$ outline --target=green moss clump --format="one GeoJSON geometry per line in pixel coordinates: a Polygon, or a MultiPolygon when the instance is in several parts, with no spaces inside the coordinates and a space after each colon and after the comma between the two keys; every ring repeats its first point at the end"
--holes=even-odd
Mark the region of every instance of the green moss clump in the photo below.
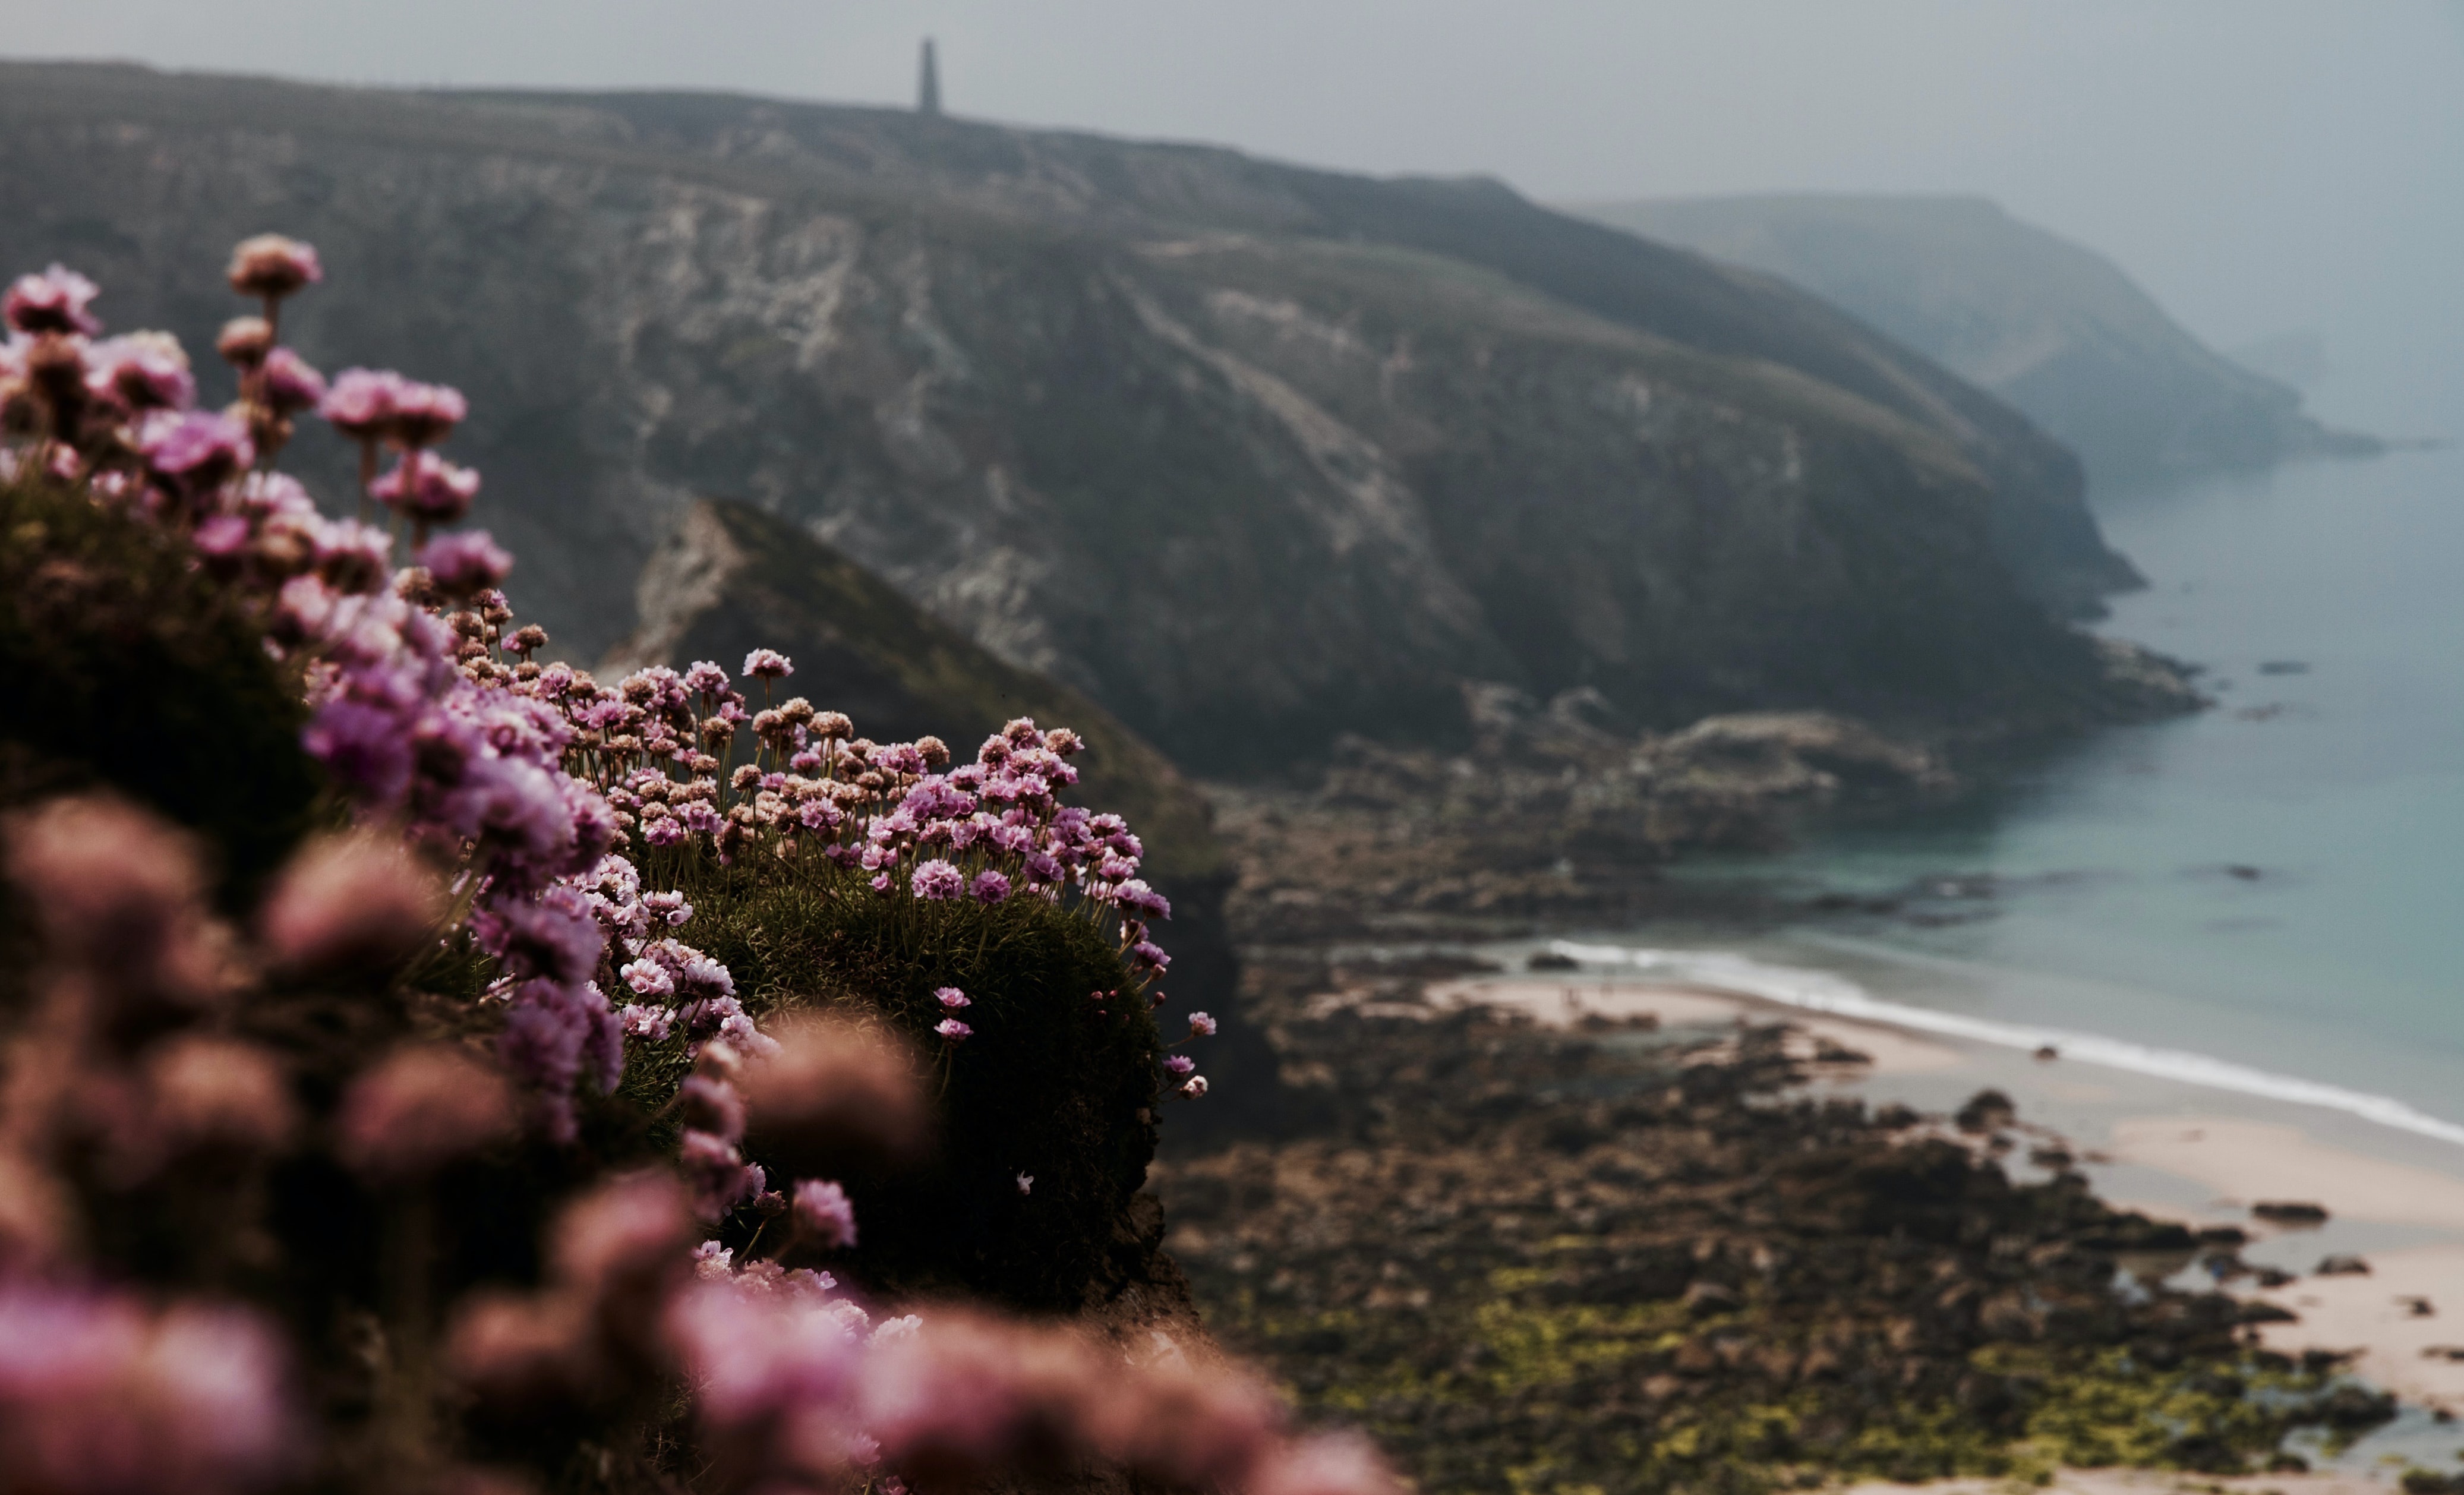
{"type": "MultiPolygon", "coordinates": [[[[759,1019],[801,1008],[850,1007],[878,1015],[928,1055],[940,1121],[935,1154],[926,1166],[842,1177],[858,1208],[861,1244],[844,1266],[873,1287],[906,1293],[965,1290],[1032,1308],[1075,1309],[1103,1275],[1116,1226],[1155,1151],[1160,1043],[1151,1011],[1133,991],[1112,937],[1083,912],[1023,895],[993,906],[874,892],[857,873],[751,859],[724,868],[706,858],[652,853],[645,862],[646,885],[680,888],[696,910],[681,935],[729,967],[746,1009],[759,1019]],[[973,1003],[957,1015],[975,1031],[951,1045],[932,1031],[949,1014],[934,996],[939,987],[958,987],[973,1003]],[[1032,1176],[1032,1192],[1021,1192],[1018,1175],[1032,1176]]],[[[687,1066],[681,1036],[657,1052],[636,1052],[625,1088],[655,1104],[672,1093],[687,1066]]]]}
{"type": "Polygon", "coordinates": [[[222,855],[234,907],[283,857],[314,821],[321,780],[298,743],[306,714],[297,677],[266,655],[261,628],[244,615],[227,589],[200,571],[183,537],[97,504],[82,489],[41,479],[0,483],[0,805],[106,785],[201,833],[222,855]]]}

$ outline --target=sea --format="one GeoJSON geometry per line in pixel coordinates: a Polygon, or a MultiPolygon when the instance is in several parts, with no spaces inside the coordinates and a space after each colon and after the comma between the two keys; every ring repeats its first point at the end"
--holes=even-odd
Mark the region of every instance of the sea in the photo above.
{"type": "Polygon", "coordinates": [[[2020,1050],[2053,1047],[2068,1062],[2182,1084],[2233,1110],[2234,1096],[2318,1116],[2326,1133],[2464,1172],[2464,451],[2452,447],[2313,462],[2095,500],[2106,536],[2148,579],[2095,627],[2193,665],[2213,708],[2176,719],[2104,730],[1990,770],[1973,792],[1932,808],[1809,825],[1787,852],[1688,863],[1682,877],[1753,885],[1827,912],[1751,935],[1671,927],[1613,931],[1569,944],[1588,964],[1753,990],[1779,1000],[2020,1050]]]}

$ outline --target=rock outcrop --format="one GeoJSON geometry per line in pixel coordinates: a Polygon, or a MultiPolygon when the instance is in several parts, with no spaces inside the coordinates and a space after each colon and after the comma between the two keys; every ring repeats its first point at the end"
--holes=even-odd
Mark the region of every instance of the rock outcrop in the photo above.
{"type": "Polygon", "coordinates": [[[2212,352],[2175,321],[2110,260],[1971,197],[1768,196],[1661,201],[1599,206],[1587,210],[1601,221],[1782,278],[1811,291],[2009,402],[2079,453],[2100,486],[2125,487],[2313,455],[2366,455],[2384,450],[2374,438],[2328,429],[2301,412],[2299,390],[2212,352]]]}
{"type": "MultiPolygon", "coordinates": [[[[1922,731],[2014,715],[2098,716],[2113,706],[2093,645],[2047,617],[2131,579],[2080,505],[2077,465],[2007,407],[1805,294],[1535,207],[1495,184],[1379,181],[1277,165],[1221,151],[1021,131],[908,114],[688,96],[411,95],[70,65],[0,66],[0,266],[73,261],[116,289],[101,309],[118,326],[166,325],[199,343],[232,308],[212,255],[243,234],[276,227],[318,243],[334,284],[298,299],[284,327],[312,361],[406,362],[469,391],[473,411],[451,451],[486,473],[482,517],[523,558],[515,592],[565,649],[595,655],[620,634],[634,575],[696,494],[732,493],[838,548],[979,646],[1083,692],[1185,765],[1269,769],[1351,731],[1400,741],[1462,739],[1463,681],[1501,681],[1541,699],[1589,688],[1634,725],[1668,729],[1716,712],[1820,708],[1922,731]]],[[[349,452],[314,431],[295,451],[328,496],[347,492],[349,452]]]]}

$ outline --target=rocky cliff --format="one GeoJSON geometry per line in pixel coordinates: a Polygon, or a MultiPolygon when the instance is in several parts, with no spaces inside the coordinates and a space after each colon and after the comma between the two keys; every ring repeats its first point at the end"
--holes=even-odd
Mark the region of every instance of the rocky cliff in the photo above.
{"type": "MultiPolygon", "coordinates": [[[[1232,153],[1009,130],[940,119],[706,97],[417,96],[56,64],[0,67],[0,266],[69,260],[115,287],[107,317],[204,338],[232,305],[208,268],[221,245],[270,227],[316,241],[333,278],[285,324],[312,360],[401,363],[467,389],[474,411],[453,452],[486,472],[483,516],[523,557],[515,590],[569,650],[595,655],[625,629],[635,573],[696,494],[732,493],[843,551],[973,642],[1083,692],[1186,764],[1269,768],[1347,730],[1428,740],[1465,734],[1463,685],[1489,681],[1543,697],[1588,687],[1638,729],[1741,708],[1826,708],[1919,727],[2056,717],[2109,706],[2096,650],[2047,617],[2130,579],[2095,535],[2069,456],[1991,398],[1800,292],[1536,208],[1495,185],[1375,181],[1264,164],[1232,153]]],[[[345,452],[322,437],[300,444],[330,495],[346,490],[345,452]]]]}
{"type": "Polygon", "coordinates": [[[2211,471],[2255,468],[2296,456],[2369,454],[2381,449],[2373,439],[2327,429],[2301,412],[2299,391],[2207,349],[2111,262],[2096,253],[2018,220],[1985,199],[1967,197],[1769,196],[1639,202],[1586,209],[1601,221],[1783,278],[1825,298],[2007,401],[2080,454],[2100,485],[2143,485],[2211,471]]]}

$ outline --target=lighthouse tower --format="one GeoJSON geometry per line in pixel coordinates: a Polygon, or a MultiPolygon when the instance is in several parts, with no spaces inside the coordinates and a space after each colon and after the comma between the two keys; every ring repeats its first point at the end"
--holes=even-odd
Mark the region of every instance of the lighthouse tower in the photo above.
{"type": "Polygon", "coordinates": [[[919,114],[930,117],[938,117],[942,112],[935,42],[928,36],[921,44],[916,109],[919,114]]]}

